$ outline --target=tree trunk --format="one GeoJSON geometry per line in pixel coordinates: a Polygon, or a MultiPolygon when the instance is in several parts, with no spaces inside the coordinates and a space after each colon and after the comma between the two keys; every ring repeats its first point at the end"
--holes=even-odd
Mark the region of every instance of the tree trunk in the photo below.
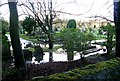
{"type": "Polygon", "coordinates": [[[9,6],[10,14],[10,34],[12,47],[13,49],[13,53],[15,61],[15,68],[19,68],[17,69],[22,68],[26,68],[24,58],[22,52],[22,50],[20,42],[19,34],[18,21],[18,14],[16,4],[18,3],[14,2],[8,2],[9,6]]]}
{"type": "Polygon", "coordinates": [[[116,29],[116,56],[119,57],[120,57],[120,1],[118,0],[119,1],[115,0],[114,3],[114,21],[116,29]]]}
{"type": "MultiPolygon", "coordinates": [[[[49,40],[49,49],[52,50],[53,48],[53,43],[52,38],[53,40],[52,31],[52,20],[53,22],[52,13],[52,0],[50,3],[50,21],[49,32],[48,36],[49,40]]],[[[53,60],[53,53],[51,52],[49,52],[49,61],[52,62],[53,60]]]]}
{"type": "Polygon", "coordinates": [[[107,51],[107,55],[112,55],[112,36],[110,36],[109,30],[107,33],[107,47],[106,45],[107,51]]]}
{"type": "Polygon", "coordinates": [[[68,61],[72,61],[74,59],[74,55],[73,52],[67,52],[67,57],[68,61]]]}

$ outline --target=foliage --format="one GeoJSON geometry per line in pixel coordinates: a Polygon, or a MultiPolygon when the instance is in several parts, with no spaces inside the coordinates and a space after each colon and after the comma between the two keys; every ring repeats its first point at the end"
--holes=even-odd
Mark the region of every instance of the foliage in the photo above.
{"type": "Polygon", "coordinates": [[[56,80],[65,81],[71,81],[69,80],[76,81],[80,81],[78,80],[82,81],[86,81],[91,80],[97,81],[97,80],[101,81],[106,80],[104,81],[115,80],[120,80],[120,58],[116,58],[112,59],[109,59],[111,60],[101,62],[94,64],[89,65],[80,69],[81,68],[75,69],[71,71],[66,72],[52,75],[45,77],[42,76],[38,77],[34,77],[32,81],[49,81],[47,80],[52,81],[56,80]]]}
{"type": "Polygon", "coordinates": [[[5,58],[3,57],[7,57],[11,56],[10,49],[10,43],[8,39],[5,35],[2,35],[2,57],[5,58]]]}
{"type": "Polygon", "coordinates": [[[25,77],[25,71],[22,70],[24,69],[20,69],[11,68],[7,69],[3,69],[2,72],[2,81],[23,81],[25,77]]]}
{"type": "Polygon", "coordinates": [[[72,56],[74,55],[73,52],[75,51],[82,52],[80,51],[85,51],[86,47],[90,45],[90,41],[94,39],[95,37],[93,33],[92,32],[88,30],[84,32],[83,33],[80,29],[66,28],[67,29],[62,29],[64,30],[58,33],[56,33],[55,38],[62,40],[63,45],[62,48],[65,49],[68,54],[69,57],[69,53],[71,55],[70,60],[73,60],[72,56]]]}
{"type": "MultiPolygon", "coordinates": [[[[114,39],[115,35],[115,27],[113,26],[109,23],[105,26],[100,27],[99,31],[103,33],[100,34],[106,33],[107,36],[107,33],[109,33],[111,37],[112,36],[114,39]]],[[[106,36],[106,40],[108,37],[106,36]]]]}
{"type": "Polygon", "coordinates": [[[20,37],[27,40],[32,41],[34,43],[40,43],[40,40],[47,40],[47,36],[44,34],[37,36],[29,36],[24,34],[20,34],[20,37]]]}
{"type": "Polygon", "coordinates": [[[11,56],[10,51],[10,43],[7,37],[6,35],[5,37],[6,32],[8,29],[8,24],[9,26],[8,22],[3,19],[1,19],[1,22],[2,26],[1,24],[2,28],[2,57],[5,58],[3,57],[7,57],[11,56]]]}
{"type": "Polygon", "coordinates": [[[37,36],[29,36],[24,34],[20,34],[20,37],[27,40],[34,42],[37,42],[36,37],[37,36]]]}
{"type": "Polygon", "coordinates": [[[113,26],[109,23],[108,22],[107,26],[104,26],[100,28],[100,31],[106,32],[106,38],[104,38],[108,41],[104,44],[103,45],[107,47],[108,53],[108,54],[112,54],[112,49],[115,45],[115,40],[114,42],[115,36],[115,27],[113,26]]]}
{"type": "MultiPolygon", "coordinates": [[[[61,32],[56,34],[56,37],[54,37],[62,40],[63,46],[61,47],[66,50],[67,53],[69,53],[68,56],[69,56],[69,54],[70,54],[70,56],[73,56],[73,51],[74,51],[74,42],[75,40],[72,39],[76,38],[74,32],[75,32],[75,29],[69,29],[68,27],[67,29],[63,29],[63,31],[60,32],[61,32]]],[[[71,61],[73,59],[73,57],[70,58],[71,61]],[[72,58],[72,59],[71,58],[72,58]]],[[[69,60],[69,57],[68,60],[69,60]]]]}
{"type": "Polygon", "coordinates": [[[1,24],[2,28],[2,34],[5,35],[7,30],[8,30],[8,27],[9,23],[3,19],[0,19],[2,26],[1,24]]]}
{"type": "Polygon", "coordinates": [[[105,39],[106,37],[106,35],[100,32],[102,32],[103,31],[101,27],[99,28],[90,28],[89,26],[88,30],[90,30],[94,35],[97,40],[105,39]]]}
{"type": "Polygon", "coordinates": [[[76,28],[76,21],[74,19],[70,19],[67,24],[67,28],[76,28]]]}
{"type": "Polygon", "coordinates": [[[32,31],[35,30],[36,26],[36,22],[33,18],[29,17],[25,17],[27,18],[22,22],[23,29],[29,33],[27,34],[31,34],[32,31]]]}

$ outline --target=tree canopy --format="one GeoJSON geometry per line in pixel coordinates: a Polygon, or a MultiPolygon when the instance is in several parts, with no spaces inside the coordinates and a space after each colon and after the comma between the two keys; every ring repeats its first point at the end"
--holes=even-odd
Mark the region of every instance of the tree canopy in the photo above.
{"type": "Polygon", "coordinates": [[[76,28],[76,21],[74,19],[70,19],[67,24],[67,28],[76,28]]]}
{"type": "Polygon", "coordinates": [[[36,26],[36,22],[33,18],[29,17],[26,17],[24,21],[22,23],[23,29],[29,33],[27,34],[31,34],[31,32],[35,30],[36,26]]]}

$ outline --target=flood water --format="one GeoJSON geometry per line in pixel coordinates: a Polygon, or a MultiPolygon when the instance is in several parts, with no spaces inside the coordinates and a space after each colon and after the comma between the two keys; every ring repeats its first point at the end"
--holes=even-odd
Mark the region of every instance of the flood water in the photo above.
{"type": "MultiPolygon", "coordinates": [[[[53,52],[53,62],[62,61],[68,61],[67,58],[67,53],[61,48],[59,49],[57,50],[59,51],[53,52]]],[[[43,56],[43,60],[39,62],[35,61],[35,57],[34,56],[31,63],[35,63],[36,64],[49,62],[49,52],[44,52],[45,55],[43,56]]],[[[87,54],[87,55],[84,56],[87,57],[91,55],[100,54],[106,53],[108,51],[103,52],[105,51],[102,50],[95,52],[87,54]]],[[[79,53],[75,53],[73,61],[74,60],[80,59],[80,54],[79,53]]],[[[100,46],[99,45],[95,47],[98,47],[94,49],[97,49],[95,50],[100,49],[100,46]]]]}
{"type": "MultiPolygon", "coordinates": [[[[53,58],[52,56],[53,60],[54,61],[68,61],[67,58],[67,53],[61,48],[57,50],[58,51],[53,52],[53,58]]],[[[43,60],[39,62],[35,61],[35,57],[32,58],[32,62],[30,61],[25,62],[28,63],[33,63],[37,64],[42,63],[49,62],[49,52],[44,52],[45,55],[43,56],[43,60]]],[[[23,47],[27,46],[25,45],[29,43],[32,42],[21,38],[20,39],[22,47],[22,49],[26,49],[23,47]]],[[[103,52],[105,51],[102,50],[95,52],[87,54],[87,55],[84,56],[87,57],[91,55],[100,54],[106,53],[108,51],[103,52]]],[[[80,54],[78,53],[77,52],[74,56],[74,60],[80,59],[80,54]]],[[[101,46],[99,45],[94,45],[97,47],[94,49],[98,50],[96,49],[101,49],[101,46]]],[[[8,37],[8,38],[10,42],[10,36],[9,35],[5,35],[8,37]]],[[[43,45],[41,44],[42,49],[44,46],[45,48],[45,45],[43,45]]],[[[101,41],[101,42],[105,40],[98,40],[97,42],[101,41]]],[[[47,45],[46,45],[47,48],[49,46],[47,45]]],[[[53,46],[58,46],[56,45],[55,45],[53,46]]],[[[11,49],[12,51],[12,46],[11,49]]],[[[92,50],[92,49],[91,48],[91,50],[92,50]]]]}

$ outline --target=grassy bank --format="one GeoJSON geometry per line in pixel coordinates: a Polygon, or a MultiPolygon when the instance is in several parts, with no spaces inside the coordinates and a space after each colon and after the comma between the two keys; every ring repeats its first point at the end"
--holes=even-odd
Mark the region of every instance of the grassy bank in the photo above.
{"type": "Polygon", "coordinates": [[[120,80],[120,58],[116,58],[106,61],[101,62],[94,64],[89,65],[85,67],[76,69],[66,72],[56,74],[45,77],[41,76],[37,77],[34,77],[32,81],[92,81],[90,80],[95,81],[99,81],[97,80],[102,81],[113,81],[120,80]]]}

